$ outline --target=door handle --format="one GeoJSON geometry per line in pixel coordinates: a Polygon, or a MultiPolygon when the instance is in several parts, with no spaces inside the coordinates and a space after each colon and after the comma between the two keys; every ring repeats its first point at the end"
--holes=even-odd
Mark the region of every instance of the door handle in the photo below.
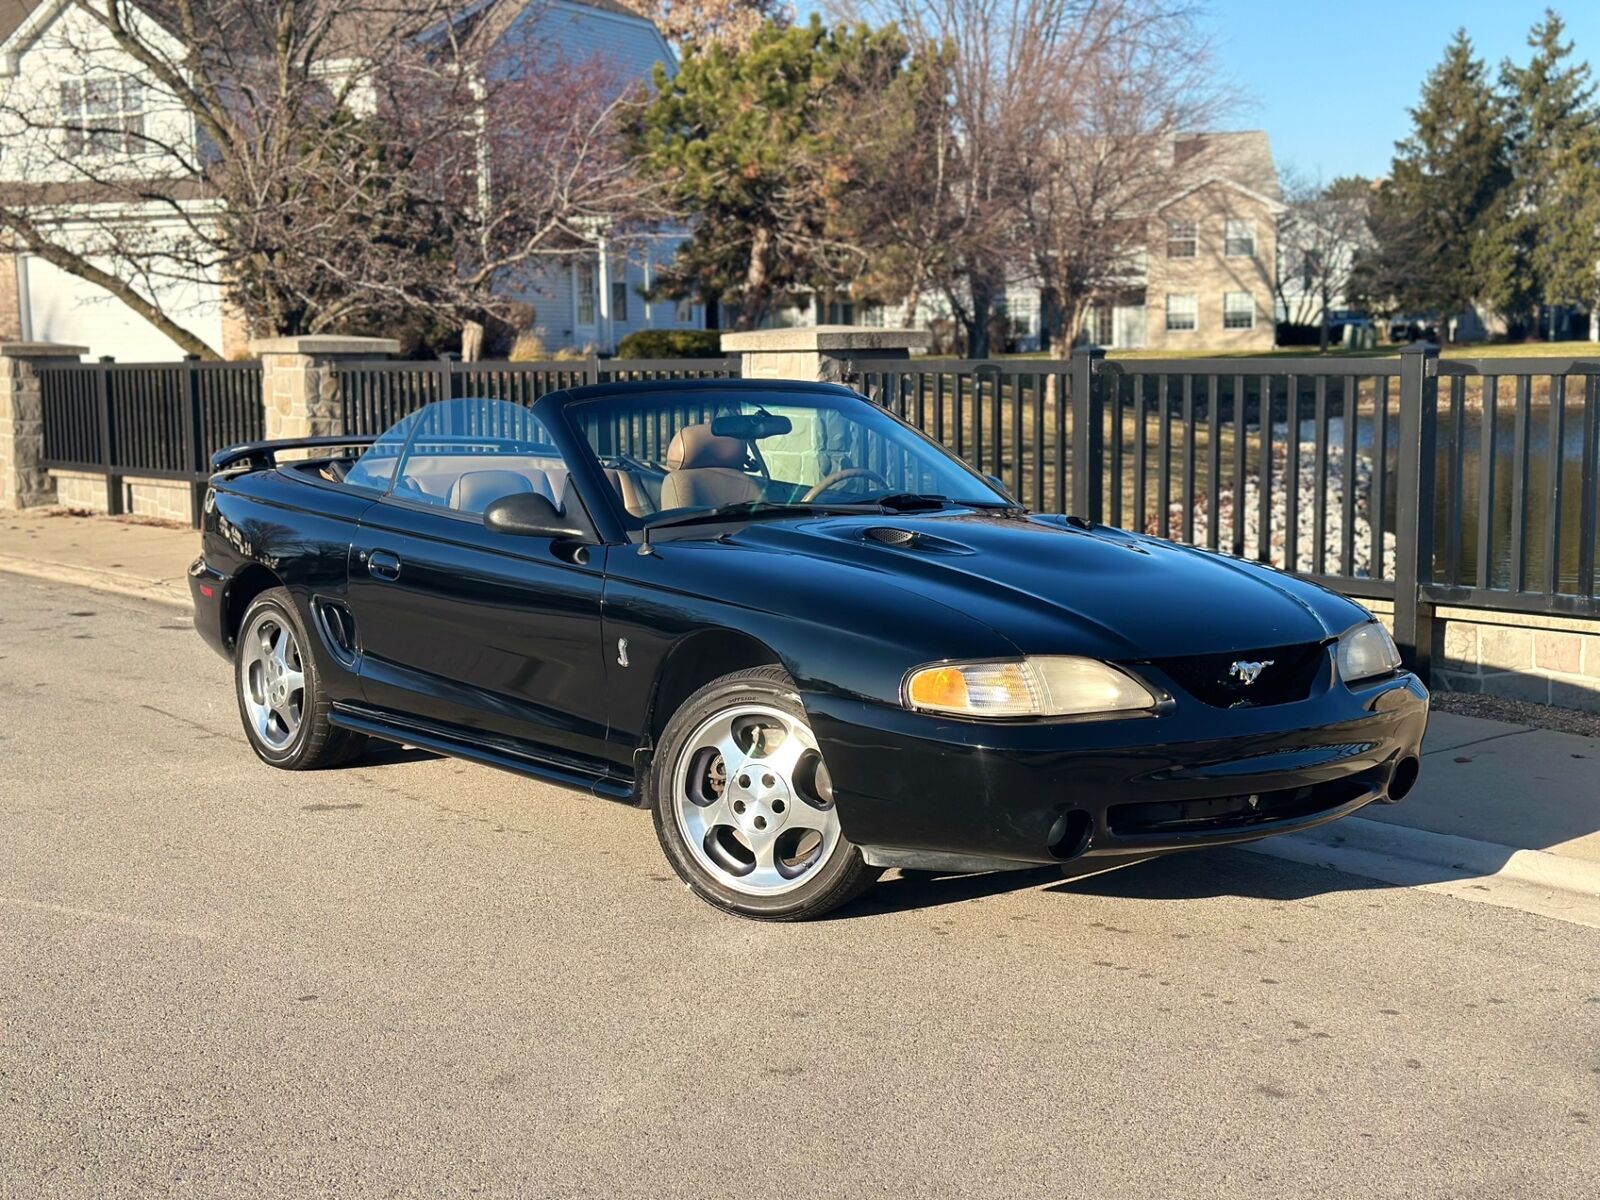
{"type": "Polygon", "coordinates": [[[375,578],[385,581],[396,581],[401,575],[401,562],[398,556],[387,551],[375,550],[366,556],[369,574],[375,578]]]}

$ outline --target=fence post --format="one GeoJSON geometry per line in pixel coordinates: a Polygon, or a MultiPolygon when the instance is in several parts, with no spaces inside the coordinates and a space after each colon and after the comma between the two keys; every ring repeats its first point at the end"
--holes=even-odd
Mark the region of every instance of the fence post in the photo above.
{"type": "Polygon", "coordinates": [[[114,356],[101,356],[94,374],[100,434],[99,457],[105,472],[106,506],[105,510],[108,515],[118,515],[123,512],[122,479],[115,466],[116,440],[110,394],[110,372],[106,369],[115,362],[114,356]]]}
{"type": "Polygon", "coordinates": [[[84,347],[0,339],[0,509],[16,509],[56,503],[56,488],[51,476],[40,464],[44,457],[44,414],[40,368],[51,363],[77,363],[88,348],[84,347]]]}
{"type": "MultiPolygon", "coordinates": [[[[185,456],[186,470],[206,475],[208,465],[203,461],[205,456],[205,441],[198,365],[200,360],[196,354],[185,355],[185,380],[187,392],[187,410],[185,456]]],[[[191,523],[197,528],[201,527],[204,496],[207,484],[192,480],[189,487],[191,523]]]]}
{"type": "Polygon", "coordinates": [[[740,359],[739,376],[749,379],[787,379],[841,383],[851,374],[849,363],[856,358],[904,361],[914,352],[928,349],[932,339],[930,331],[919,329],[906,330],[848,326],[816,326],[752,331],[725,331],[720,337],[722,353],[740,359]]]}
{"type": "Polygon", "coordinates": [[[399,341],[392,339],[317,335],[260,339],[250,342],[250,352],[259,356],[263,375],[264,433],[267,440],[303,438],[310,436],[338,436],[346,433],[337,369],[342,362],[388,358],[400,352],[399,341]]]}
{"type": "Polygon", "coordinates": [[[1396,547],[1394,633],[1404,661],[1424,682],[1428,681],[1433,649],[1433,606],[1420,589],[1432,581],[1435,513],[1436,427],[1439,360],[1439,347],[1429,343],[1412,343],[1401,351],[1396,512],[1396,547]]]}
{"type": "Polygon", "coordinates": [[[1105,349],[1090,346],[1074,349],[1072,361],[1072,402],[1073,422],[1072,494],[1074,515],[1097,523],[1103,519],[1104,394],[1103,390],[1105,349]]]}

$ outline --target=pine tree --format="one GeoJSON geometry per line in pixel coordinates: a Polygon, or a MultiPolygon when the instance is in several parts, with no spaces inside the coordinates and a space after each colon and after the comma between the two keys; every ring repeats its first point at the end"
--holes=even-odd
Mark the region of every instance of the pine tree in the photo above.
{"type": "Polygon", "coordinates": [[[1588,63],[1572,61],[1573,43],[1563,40],[1565,28],[1560,16],[1547,8],[1543,21],[1533,26],[1527,42],[1534,54],[1525,68],[1506,62],[1500,71],[1509,117],[1510,163],[1514,177],[1506,223],[1498,239],[1510,244],[1499,252],[1503,262],[1515,262],[1520,285],[1514,292],[1524,305],[1592,304],[1596,297],[1596,267],[1600,260],[1600,195],[1600,120],[1588,63]]]}
{"type": "Polygon", "coordinates": [[[1373,300],[1401,309],[1448,316],[1466,308],[1485,294],[1484,267],[1489,230],[1510,179],[1505,122],[1501,104],[1490,85],[1486,69],[1463,30],[1458,30],[1440,63],[1426,79],[1419,104],[1411,110],[1412,135],[1397,144],[1389,181],[1381,188],[1374,207],[1373,230],[1378,246],[1359,269],[1360,289],[1373,300]]]}

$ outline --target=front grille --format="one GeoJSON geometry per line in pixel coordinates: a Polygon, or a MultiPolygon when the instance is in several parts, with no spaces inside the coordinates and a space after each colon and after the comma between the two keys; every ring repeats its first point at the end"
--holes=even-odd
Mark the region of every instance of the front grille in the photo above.
{"type": "Polygon", "coordinates": [[[1326,643],[1305,643],[1230,653],[1189,656],[1152,660],[1152,664],[1166,672],[1186,692],[1208,705],[1225,708],[1282,704],[1305,699],[1317,684],[1328,680],[1333,669],[1332,655],[1326,643]],[[1266,664],[1251,684],[1245,682],[1235,664],[1266,664]]]}
{"type": "Polygon", "coordinates": [[[1110,832],[1115,835],[1137,835],[1218,832],[1248,828],[1253,825],[1310,815],[1342,806],[1381,786],[1380,774],[1370,771],[1346,779],[1289,789],[1178,801],[1146,802],[1110,806],[1106,816],[1110,832]]]}

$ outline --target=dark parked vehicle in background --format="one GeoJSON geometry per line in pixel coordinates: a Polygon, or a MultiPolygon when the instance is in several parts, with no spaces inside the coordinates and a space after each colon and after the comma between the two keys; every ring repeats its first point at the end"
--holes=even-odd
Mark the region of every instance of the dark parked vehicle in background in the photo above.
{"type": "Polygon", "coordinates": [[[1260,565],[1062,516],[1031,514],[938,445],[847,388],[820,384],[692,381],[606,385],[548,394],[527,407],[480,399],[441,400],[359,447],[331,440],[245,446],[218,454],[192,581],[199,632],[234,663],[239,708],[250,744],[266,763],[291,770],[336,765],[373,736],[460,756],[649,807],[666,857],[695,892],[722,909],[769,920],[815,916],[857,895],[889,866],[964,871],[1097,860],[1235,843],[1335,820],[1373,801],[1400,799],[1416,780],[1427,692],[1402,666],[1390,635],[1353,601],[1260,565]],[[332,456],[287,463],[278,454],[315,445],[332,456]]]}

